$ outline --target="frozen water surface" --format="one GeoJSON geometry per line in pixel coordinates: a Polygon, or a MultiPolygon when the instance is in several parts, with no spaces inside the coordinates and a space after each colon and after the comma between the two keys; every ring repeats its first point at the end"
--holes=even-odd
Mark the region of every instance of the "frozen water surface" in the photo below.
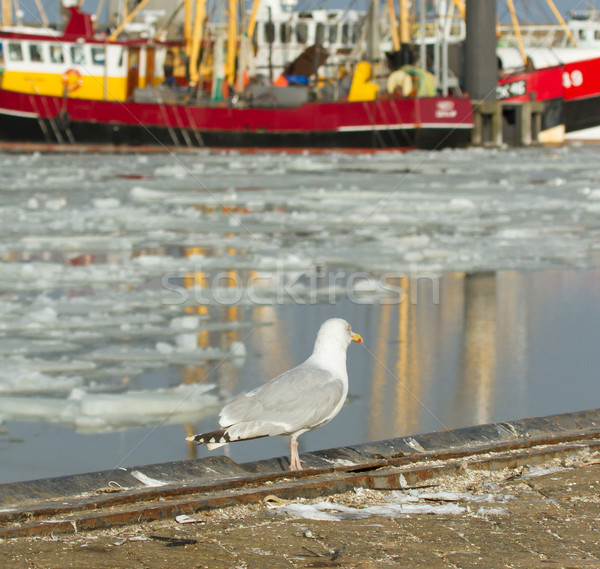
{"type": "MultiPolygon", "coordinates": [[[[367,154],[190,153],[155,155],[0,155],[0,480],[18,480],[207,455],[208,451],[187,446],[185,434],[216,427],[219,406],[230,397],[258,385],[303,360],[310,353],[317,328],[326,317],[343,316],[363,335],[366,344],[349,348],[350,399],[339,416],[325,428],[302,437],[303,450],[351,444],[437,429],[599,406],[600,397],[598,337],[600,333],[600,185],[596,147],[568,146],[555,149],[481,150],[367,154]]],[[[230,446],[231,457],[241,461],[287,453],[286,440],[269,439],[230,446]]]]}

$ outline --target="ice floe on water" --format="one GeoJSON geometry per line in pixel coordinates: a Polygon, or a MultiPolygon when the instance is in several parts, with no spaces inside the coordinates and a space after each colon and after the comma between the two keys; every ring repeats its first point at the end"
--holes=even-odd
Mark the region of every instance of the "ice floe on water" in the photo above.
{"type": "MultiPolygon", "coordinates": [[[[134,278],[127,270],[137,257],[155,256],[161,248],[216,237],[242,248],[243,255],[253,253],[264,262],[286,250],[310,262],[343,263],[366,270],[404,270],[417,261],[424,270],[486,270],[502,268],[533,268],[589,263],[590,251],[596,250],[598,180],[592,167],[591,150],[566,148],[561,150],[477,151],[398,154],[371,157],[334,155],[263,156],[258,169],[256,156],[200,156],[152,157],[157,164],[148,172],[148,163],[95,157],[110,180],[85,175],[85,162],[69,175],[77,190],[85,179],[85,194],[61,183],[55,173],[60,171],[61,158],[40,157],[36,161],[46,163],[47,174],[27,181],[29,192],[18,201],[13,194],[0,213],[1,227],[12,243],[2,245],[5,252],[40,251],[130,252],[129,259],[112,266],[104,262],[105,275],[97,274],[95,267],[82,267],[81,278],[105,283],[134,278]],[[282,163],[285,173],[274,177],[268,170],[282,163]],[[122,170],[133,170],[130,178],[117,178],[122,170]],[[416,235],[423,239],[411,243],[404,238],[416,235]]],[[[52,268],[32,265],[29,281],[40,271],[43,280],[52,268]]],[[[64,281],[80,278],[66,270],[64,281]]],[[[233,269],[243,259],[232,259],[233,269]]]]}
{"type": "Polygon", "coordinates": [[[197,384],[150,390],[131,390],[119,393],[95,393],[79,388],[72,389],[65,397],[3,395],[0,399],[0,415],[7,419],[48,423],[56,423],[73,426],[80,432],[94,433],[118,430],[134,426],[178,423],[191,420],[196,421],[209,413],[213,413],[222,402],[220,398],[214,391],[214,384],[197,384]]]}

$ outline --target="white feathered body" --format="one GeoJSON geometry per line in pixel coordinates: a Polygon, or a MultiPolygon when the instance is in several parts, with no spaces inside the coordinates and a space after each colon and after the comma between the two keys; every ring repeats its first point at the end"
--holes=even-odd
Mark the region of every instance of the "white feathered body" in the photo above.
{"type": "Polygon", "coordinates": [[[312,355],[300,365],[279,375],[265,384],[232,400],[221,410],[219,423],[223,429],[204,435],[197,435],[188,439],[206,444],[211,450],[232,441],[279,435],[291,435],[294,439],[306,432],[323,426],[338,414],[345,401],[348,391],[348,377],[346,367],[346,350],[353,338],[350,326],[342,319],[331,319],[324,323],[318,333],[312,355]]]}

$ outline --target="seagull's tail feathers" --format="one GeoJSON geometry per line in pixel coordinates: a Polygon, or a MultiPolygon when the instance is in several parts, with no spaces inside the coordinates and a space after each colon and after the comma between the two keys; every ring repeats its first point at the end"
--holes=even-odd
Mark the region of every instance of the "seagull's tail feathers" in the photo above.
{"type": "Polygon", "coordinates": [[[197,434],[186,438],[186,441],[193,442],[200,444],[205,444],[209,450],[213,450],[227,444],[231,441],[226,428],[202,434],[197,434]]]}
{"type": "Polygon", "coordinates": [[[270,430],[265,428],[263,422],[255,422],[251,423],[242,423],[206,433],[193,435],[185,439],[188,441],[206,445],[209,450],[213,450],[229,443],[230,442],[260,438],[274,434],[283,434],[281,431],[277,432],[270,432],[270,430]]]}

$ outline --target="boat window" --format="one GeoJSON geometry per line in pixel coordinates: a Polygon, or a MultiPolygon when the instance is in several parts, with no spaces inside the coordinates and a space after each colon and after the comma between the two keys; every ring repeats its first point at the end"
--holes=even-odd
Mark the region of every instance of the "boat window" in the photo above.
{"type": "Polygon", "coordinates": [[[304,22],[298,22],[296,26],[296,38],[298,43],[303,44],[307,44],[308,34],[308,25],[304,22]]]}
{"type": "Polygon", "coordinates": [[[289,43],[290,39],[290,28],[289,23],[285,22],[281,24],[280,29],[280,34],[281,42],[285,44],[289,43]]]}
{"type": "Polygon", "coordinates": [[[70,51],[72,63],[76,65],[85,65],[85,56],[83,46],[75,45],[76,46],[71,46],[70,51]]]}
{"type": "Polygon", "coordinates": [[[91,50],[92,62],[96,65],[104,65],[105,61],[105,52],[104,47],[92,47],[91,50]]]}
{"type": "Polygon", "coordinates": [[[322,45],[325,38],[325,25],[322,23],[317,23],[315,37],[315,44],[320,45],[322,45]]]}
{"type": "Polygon", "coordinates": [[[9,61],[13,61],[18,62],[23,61],[23,56],[22,47],[20,43],[8,43],[8,57],[9,61]]]}
{"type": "Polygon", "coordinates": [[[51,45],[50,48],[50,61],[53,63],[64,63],[64,54],[62,49],[61,46],[57,45],[51,45]]]}
{"type": "Polygon", "coordinates": [[[596,40],[600,40],[600,30],[596,30],[594,33],[594,39],[596,40]]]}
{"type": "Polygon", "coordinates": [[[274,43],[275,41],[275,27],[273,23],[274,22],[269,21],[265,23],[264,28],[264,37],[266,42],[269,43],[274,43]]]}
{"type": "Polygon", "coordinates": [[[31,62],[43,62],[43,57],[42,46],[39,44],[29,44],[29,56],[31,62]]]}
{"type": "Polygon", "coordinates": [[[333,44],[337,43],[338,39],[338,25],[336,24],[331,24],[329,27],[329,44],[333,44]]]}
{"type": "Polygon", "coordinates": [[[349,40],[349,32],[350,32],[348,23],[344,23],[343,25],[342,23],[342,32],[341,36],[342,36],[341,40],[344,45],[348,44],[349,40]]]}

